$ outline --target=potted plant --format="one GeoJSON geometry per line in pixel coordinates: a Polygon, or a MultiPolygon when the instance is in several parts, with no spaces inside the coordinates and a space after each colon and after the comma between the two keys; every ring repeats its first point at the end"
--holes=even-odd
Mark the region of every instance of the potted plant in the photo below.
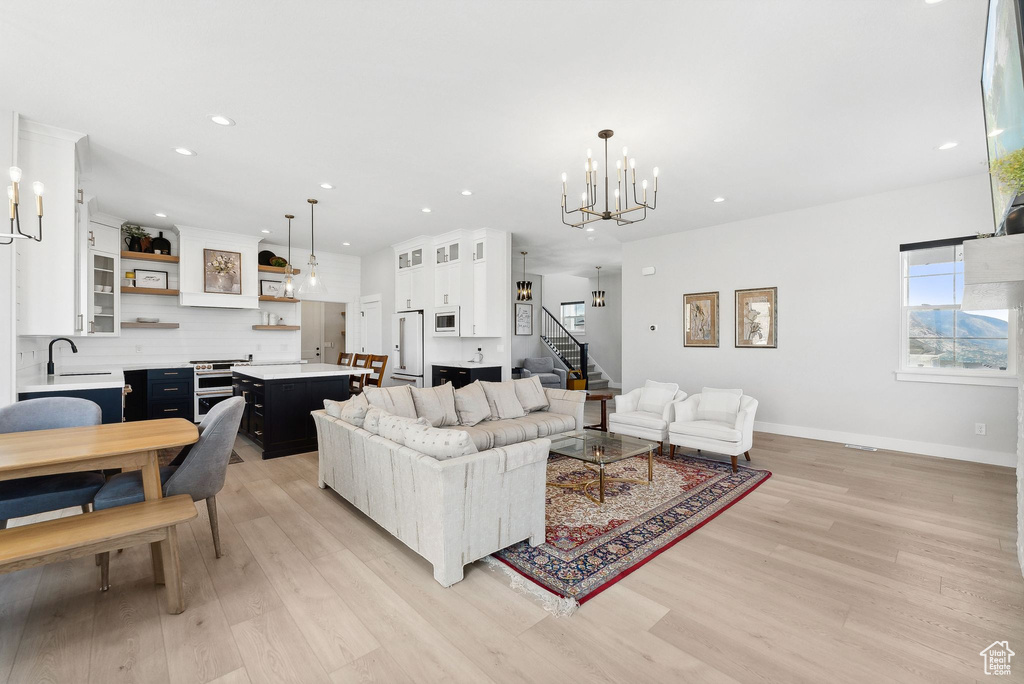
{"type": "Polygon", "coordinates": [[[150,234],[145,229],[138,225],[126,222],[122,224],[121,229],[128,251],[139,252],[143,252],[143,246],[142,242],[143,238],[150,239],[150,234]]]}
{"type": "Polygon", "coordinates": [[[991,165],[990,173],[999,180],[1002,186],[1014,193],[1015,197],[1003,218],[1002,225],[1006,235],[1024,233],[1024,148],[1009,153],[993,161],[991,165]]]}

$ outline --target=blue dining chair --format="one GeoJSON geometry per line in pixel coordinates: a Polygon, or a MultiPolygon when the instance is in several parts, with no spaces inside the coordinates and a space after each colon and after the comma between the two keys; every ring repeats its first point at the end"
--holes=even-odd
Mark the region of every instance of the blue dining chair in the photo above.
{"type": "MultiPolygon", "coordinates": [[[[104,486],[105,480],[103,474],[92,472],[68,473],[0,481],[0,529],[6,528],[7,520],[77,506],[87,513],[95,495],[104,486]]],[[[100,405],[86,399],[66,397],[52,397],[26,400],[0,408],[0,434],[60,428],[100,425],[102,418],[100,405]]]]}
{"type": "MultiPolygon", "coordinates": [[[[188,493],[194,501],[206,500],[216,557],[221,558],[221,552],[215,495],[223,488],[230,458],[245,404],[243,397],[232,397],[216,404],[199,425],[200,437],[188,452],[181,464],[160,467],[160,473],[164,497],[188,493]]],[[[140,502],[145,499],[140,471],[131,471],[112,476],[93,498],[94,509],[101,510],[140,502]]],[[[100,554],[103,583],[107,587],[109,554],[100,554]]]]}

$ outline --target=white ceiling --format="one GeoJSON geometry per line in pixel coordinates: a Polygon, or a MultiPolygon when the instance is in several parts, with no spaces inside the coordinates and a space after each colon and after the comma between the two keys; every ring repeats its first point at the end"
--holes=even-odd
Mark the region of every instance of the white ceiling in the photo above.
{"type": "Polygon", "coordinates": [[[284,213],[297,214],[295,244],[308,244],[308,197],[318,197],[318,248],[361,256],[409,236],[485,226],[514,232],[516,250],[530,250],[530,272],[593,274],[593,264],[621,262],[620,242],[798,208],[980,172],[986,159],[979,87],[986,3],[982,0],[948,0],[932,6],[921,0],[681,0],[673,2],[274,2],[260,1],[86,2],[6,3],[0,28],[0,104],[32,119],[90,134],[93,165],[86,183],[103,210],[156,228],[179,224],[242,232],[272,229],[275,243],[284,240],[284,213]],[[570,174],[570,195],[579,196],[585,148],[599,149],[596,132],[614,128],[613,151],[627,144],[644,174],[660,166],[659,209],[640,225],[620,228],[602,221],[591,235],[562,225],[558,215],[561,171],[570,174]],[[208,121],[213,113],[233,117],[238,125],[226,129],[208,121]],[[195,149],[194,159],[173,153],[176,145],[195,149]],[[961,145],[944,153],[935,148],[950,139],[961,145]]]}

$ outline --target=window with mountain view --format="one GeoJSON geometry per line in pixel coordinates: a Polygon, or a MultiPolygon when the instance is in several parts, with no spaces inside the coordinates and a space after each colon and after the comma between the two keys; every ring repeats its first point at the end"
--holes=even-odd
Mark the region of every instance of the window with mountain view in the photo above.
{"type": "Polygon", "coordinates": [[[992,372],[1007,371],[1010,364],[1009,310],[981,311],[961,311],[960,306],[964,290],[963,249],[961,244],[903,250],[903,289],[904,343],[902,366],[907,369],[940,369],[975,370],[992,372]]]}

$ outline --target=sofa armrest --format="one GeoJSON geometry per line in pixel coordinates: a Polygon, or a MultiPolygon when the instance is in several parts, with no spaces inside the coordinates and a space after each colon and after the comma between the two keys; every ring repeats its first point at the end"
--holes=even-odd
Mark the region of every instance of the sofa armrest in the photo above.
{"type": "Polygon", "coordinates": [[[692,395],[681,401],[671,403],[672,411],[672,422],[691,422],[697,420],[697,408],[699,404],[700,395],[692,395]]]}
{"type": "Polygon", "coordinates": [[[620,413],[632,412],[637,410],[640,394],[643,388],[637,388],[627,393],[614,396],[615,412],[620,413]]]}
{"type": "Polygon", "coordinates": [[[576,430],[582,430],[584,426],[584,406],[587,394],[583,391],[578,391],[548,388],[544,388],[545,394],[549,404],[547,411],[575,417],[576,430]]]}
{"type": "Polygon", "coordinates": [[[566,388],[568,372],[564,369],[555,367],[553,371],[560,379],[561,387],[562,389],[566,388]]]}
{"type": "Polygon", "coordinates": [[[744,396],[741,400],[740,410],[737,413],[734,428],[740,432],[742,436],[742,444],[745,450],[749,449],[752,444],[752,438],[753,426],[756,410],[758,406],[758,401],[750,397],[744,396]]]}
{"type": "Polygon", "coordinates": [[[530,370],[529,370],[525,368],[521,368],[520,371],[521,375],[519,376],[522,378],[528,378],[534,375],[533,374],[530,370]]]}
{"type": "Polygon", "coordinates": [[[675,403],[683,401],[687,398],[687,394],[680,390],[678,390],[671,401],[664,407],[662,414],[662,419],[669,423],[673,422],[675,411],[674,407],[675,403]]]}

